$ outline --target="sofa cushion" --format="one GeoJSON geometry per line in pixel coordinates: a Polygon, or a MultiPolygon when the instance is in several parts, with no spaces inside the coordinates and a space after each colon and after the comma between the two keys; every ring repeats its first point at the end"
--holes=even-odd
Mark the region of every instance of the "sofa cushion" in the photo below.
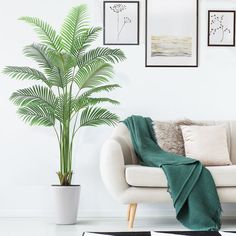
{"type": "Polygon", "coordinates": [[[155,132],[155,134],[156,140],[161,149],[168,152],[174,153],[178,155],[185,155],[184,144],[182,133],[180,126],[183,125],[192,125],[196,124],[194,123],[190,120],[185,119],[187,120],[171,121],[153,121],[153,128],[155,132]]]}
{"type": "MultiPolygon", "coordinates": [[[[126,180],[129,185],[139,187],[167,187],[167,181],[164,173],[162,169],[161,168],[149,167],[142,166],[138,165],[126,165],[125,172],[126,180]]],[[[236,187],[236,165],[233,165],[229,166],[210,166],[206,168],[211,172],[211,173],[217,187],[236,187]]]]}
{"type": "Polygon", "coordinates": [[[185,155],[184,141],[183,138],[182,131],[180,126],[182,125],[189,126],[195,125],[202,126],[206,126],[221,125],[225,126],[227,135],[227,142],[229,153],[230,155],[231,153],[231,131],[232,127],[230,122],[222,121],[194,121],[187,119],[182,119],[184,120],[168,121],[153,121],[153,128],[155,132],[155,136],[159,146],[164,150],[170,152],[180,155],[185,155]]]}
{"type": "Polygon", "coordinates": [[[228,153],[227,137],[226,130],[225,126],[221,125],[209,126],[198,126],[194,125],[192,126],[181,126],[184,142],[186,156],[201,161],[202,164],[206,166],[217,166],[228,165],[232,164],[230,160],[229,151],[228,153]]]}

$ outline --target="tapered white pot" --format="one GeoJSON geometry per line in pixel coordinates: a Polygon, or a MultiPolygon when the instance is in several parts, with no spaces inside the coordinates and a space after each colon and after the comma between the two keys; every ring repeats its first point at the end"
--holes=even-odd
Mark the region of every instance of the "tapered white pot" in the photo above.
{"type": "Polygon", "coordinates": [[[55,204],[55,223],[58,224],[76,224],[77,222],[77,217],[78,209],[80,194],[80,188],[82,188],[78,185],[64,186],[57,185],[53,185],[52,188],[53,188],[53,192],[55,204]]]}

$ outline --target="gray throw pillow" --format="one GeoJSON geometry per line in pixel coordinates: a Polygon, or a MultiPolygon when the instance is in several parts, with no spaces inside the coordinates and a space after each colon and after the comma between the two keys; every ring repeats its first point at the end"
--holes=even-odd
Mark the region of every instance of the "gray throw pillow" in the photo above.
{"type": "Polygon", "coordinates": [[[185,155],[184,142],[181,127],[179,126],[184,125],[197,125],[190,120],[186,119],[184,120],[172,121],[168,122],[162,121],[155,121],[153,122],[153,126],[155,133],[156,139],[159,146],[165,151],[177,154],[178,155],[185,155]]]}

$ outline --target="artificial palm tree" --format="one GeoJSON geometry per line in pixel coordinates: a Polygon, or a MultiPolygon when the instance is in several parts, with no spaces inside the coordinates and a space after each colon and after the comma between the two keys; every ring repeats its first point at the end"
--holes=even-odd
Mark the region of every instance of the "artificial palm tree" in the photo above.
{"type": "Polygon", "coordinates": [[[32,17],[23,17],[19,19],[33,26],[40,39],[40,43],[35,43],[24,48],[24,54],[37,62],[41,70],[28,67],[9,66],[4,69],[4,73],[15,79],[26,80],[35,80],[40,83],[30,87],[18,90],[12,94],[11,99],[18,108],[18,112],[25,122],[27,122],[31,125],[39,125],[53,127],[59,144],[60,156],[60,171],[57,172],[61,185],[71,185],[72,175],[72,163],[73,143],[76,135],[81,127],[88,126],[96,126],[104,124],[113,125],[119,120],[118,116],[100,106],[104,103],[118,104],[118,101],[102,96],[97,95],[101,92],[108,92],[119,87],[119,84],[108,83],[113,74],[113,64],[124,60],[125,56],[121,50],[99,47],[94,49],[88,50],[89,46],[95,41],[101,30],[101,27],[90,27],[89,25],[86,5],[81,5],[72,9],[66,18],[59,34],[47,23],[38,18],[32,17]]]}

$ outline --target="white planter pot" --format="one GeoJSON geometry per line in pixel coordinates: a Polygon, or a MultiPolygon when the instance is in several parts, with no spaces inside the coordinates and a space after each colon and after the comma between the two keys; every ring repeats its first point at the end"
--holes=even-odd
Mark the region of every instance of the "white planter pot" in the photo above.
{"type": "Polygon", "coordinates": [[[79,202],[80,192],[80,188],[82,188],[78,185],[64,186],[56,185],[52,185],[54,197],[55,205],[55,220],[56,224],[76,224],[77,222],[77,215],[79,202]]]}

